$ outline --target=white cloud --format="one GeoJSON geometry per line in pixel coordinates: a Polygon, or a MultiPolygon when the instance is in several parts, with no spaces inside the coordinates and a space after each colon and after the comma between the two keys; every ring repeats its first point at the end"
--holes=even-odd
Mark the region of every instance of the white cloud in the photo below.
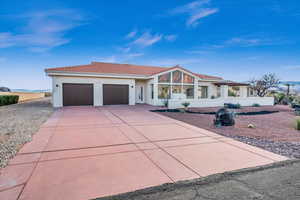
{"type": "Polygon", "coordinates": [[[165,34],[164,39],[171,42],[176,40],[177,39],[177,35],[171,34],[173,35],[166,35],[165,34]]]}
{"type": "Polygon", "coordinates": [[[286,70],[300,70],[300,65],[288,65],[286,66],[281,67],[286,70]]]}
{"type": "Polygon", "coordinates": [[[73,10],[64,9],[66,10],[50,10],[37,12],[27,13],[16,17],[25,21],[24,27],[21,27],[22,32],[19,33],[5,32],[0,33],[0,48],[4,48],[16,46],[19,47],[25,47],[32,51],[39,52],[45,51],[50,49],[70,42],[70,39],[66,38],[65,37],[66,32],[74,28],[83,24],[83,17],[73,10]]]}
{"type": "Polygon", "coordinates": [[[194,1],[182,6],[172,9],[169,13],[172,15],[182,14],[186,14],[189,16],[186,22],[186,25],[189,26],[197,26],[199,23],[200,19],[207,17],[218,12],[220,10],[217,8],[213,8],[205,7],[210,4],[210,0],[196,0],[198,1],[194,1]]]}
{"type": "Polygon", "coordinates": [[[146,32],[141,35],[141,36],[134,40],[131,44],[134,45],[142,47],[145,47],[150,46],[158,42],[162,39],[163,35],[161,34],[151,34],[150,32],[146,32]]]}
{"type": "Polygon", "coordinates": [[[130,39],[136,36],[138,31],[136,30],[134,30],[130,32],[125,36],[126,39],[130,39]]]}

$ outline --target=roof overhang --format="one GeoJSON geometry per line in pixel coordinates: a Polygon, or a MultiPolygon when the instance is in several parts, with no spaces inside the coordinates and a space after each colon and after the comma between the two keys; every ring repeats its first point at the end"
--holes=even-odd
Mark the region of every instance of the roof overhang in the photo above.
{"type": "Polygon", "coordinates": [[[246,83],[231,82],[224,82],[221,81],[213,83],[217,86],[225,85],[230,86],[250,86],[250,84],[246,83]]]}
{"type": "Polygon", "coordinates": [[[106,74],[100,73],[82,72],[76,72],[58,71],[49,71],[47,70],[45,71],[48,76],[57,76],[78,77],[86,77],[103,78],[113,78],[130,79],[152,79],[150,78],[152,77],[143,75],[127,74],[106,74]]]}

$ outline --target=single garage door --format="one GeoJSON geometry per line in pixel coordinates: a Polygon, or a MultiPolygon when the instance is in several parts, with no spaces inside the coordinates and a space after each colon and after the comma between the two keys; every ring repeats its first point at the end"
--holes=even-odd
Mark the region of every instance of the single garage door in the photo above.
{"type": "Polygon", "coordinates": [[[89,105],[93,105],[94,94],[93,93],[93,84],[78,84],[64,83],[63,86],[63,105],[66,106],[74,106],[89,105]]]}
{"type": "Polygon", "coordinates": [[[129,86],[127,85],[106,84],[105,84],[103,86],[103,105],[113,105],[124,104],[128,104],[129,102],[129,86]]]}

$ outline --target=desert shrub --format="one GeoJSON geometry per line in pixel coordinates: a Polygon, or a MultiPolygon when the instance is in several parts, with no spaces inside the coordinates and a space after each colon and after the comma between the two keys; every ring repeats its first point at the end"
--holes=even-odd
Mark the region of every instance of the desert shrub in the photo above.
{"type": "Polygon", "coordinates": [[[260,107],[260,104],[256,103],[255,103],[251,106],[254,107],[260,107]]]}
{"type": "Polygon", "coordinates": [[[18,95],[0,95],[0,106],[14,104],[18,103],[19,97],[18,95]]]}
{"type": "Polygon", "coordinates": [[[235,104],[229,103],[225,103],[224,106],[225,108],[234,109],[240,109],[241,107],[241,105],[239,103],[235,104]]]}
{"type": "Polygon", "coordinates": [[[52,95],[52,93],[50,92],[45,92],[45,97],[51,97],[52,95]]]}
{"type": "Polygon", "coordinates": [[[274,96],[275,104],[282,104],[283,100],[284,98],[285,100],[286,96],[284,93],[276,93],[274,96]]]}
{"type": "Polygon", "coordinates": [[[300,132],[300,118],[296,119],[296,130],[299,130],[300,132]]]}
{"type": "Polygon", "coordinates": [[[163,104],[165,108],[166,106],[168,109],[168,102],[169,104],[168,100],[164,100],[163,104]]]}
{"type": "Polygon", "coordinates": [[[300,116],[300,107],[299,109],[295,109],[295,114],[296,116],[300,116]]]}
{"type": "Polygon", "coordinates": [[[190,104],[190,102],[183,102],[182,105],[184,106],[185,110],[187,109],[190,104]]]}

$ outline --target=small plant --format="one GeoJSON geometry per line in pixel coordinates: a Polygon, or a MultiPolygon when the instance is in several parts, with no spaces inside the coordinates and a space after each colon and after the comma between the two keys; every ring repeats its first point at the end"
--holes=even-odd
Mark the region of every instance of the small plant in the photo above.
{"type": "Polygon", "coordinates": [[[168,109],[168,102],[169,104],[168,100],[165,100],[163,103],[165,108],[166,106],[168,109]]]}
{"type": "Polygon", "coordinates": [[[256,103],[255,103],[251,106],[254,107],[260,107],[260,104],[256,103]]]}
{"type": "Polygon", "coordinates": [[[229,103],[225,103],[224,106],[225,108],[232,109],[240,109],[241,107],[241,105],[239,103],[235,104],[229,103]]]}
{"type": "Polygon", "coordinates": [[[300,109],[295,109],[295,111],[294,111],[296,116],[300,116],[300,109]]]}
{"type": "Polygon", "coordinates": [[[18,103],[19,97],[18,95],[0,95],[0,106],[14,104],[18,103]]]}
{"type": "Polygon", "coordinates": [[[190,102],[183,102],[182,104],[184,107],[185,112],[186,111],[190,104],[190,102]]]}
{"type": "Polygon", "coordinates": [[[299,130],[300,132],[300,118],[296,119],[296,130],[299,130]]]}
{"type": "Polygon", "coordinates": [[[216,98],[213,94],[211,97],[211,99],[215,99],[216,98]]]}

